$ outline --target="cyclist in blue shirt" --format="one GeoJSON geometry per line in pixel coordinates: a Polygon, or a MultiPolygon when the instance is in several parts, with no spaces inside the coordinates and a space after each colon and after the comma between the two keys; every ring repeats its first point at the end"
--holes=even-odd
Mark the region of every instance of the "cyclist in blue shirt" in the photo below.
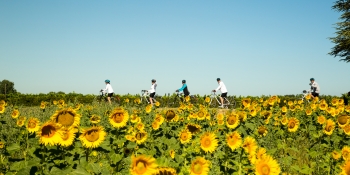
{"type": "Polygon", "coordinates": [[[182,80],[182,84],[183,84],[181,88],[177,90],[176,91],[176,92],[180,92],[183,91],[184,93],[184,97],[187,97],[190,93],[188,90],[188,88],[186,84],[186,80],[182,80]]]}

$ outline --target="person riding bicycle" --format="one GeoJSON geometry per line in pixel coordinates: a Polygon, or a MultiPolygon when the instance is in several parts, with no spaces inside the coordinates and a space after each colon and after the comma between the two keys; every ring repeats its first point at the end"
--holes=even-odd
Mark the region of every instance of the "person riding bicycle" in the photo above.
{"type": "Polygon", "coordinates": [[[112,86],[110,84],[110,80],[106,79],[105,81],[106,87],[105,89],[101,89],[100,93],[101,92],[104,92],[108,94],[108,98],[107,98],[110,104],[111,104],[111,97],[113,96],[114,92],[112,86]]]}
{"type": "Polygon", "coordinates": [[[218,91],[219,90],[221,91],[221,95],[220,98],[221,102],[221,106],[219,106],[223,108],[224,106],[223,107],[224,102],[223,104],[224,99],[222,99],[227,97],[227,89],[225,85],[221,80],[220,78],[217,78],[217,81],[219,85],[215,90],[211,90],[214,92],[218,91]]]}
{"type": "MultiPolygon", "coordinates": [[[[176,92],[180,92],[183,91],[184,93],[184,97],[185,97],[189,96],[190,92],[188,91],[188,87],[186,83],[186,80],[182,80],[182,87],[181,88],[176,90],[176,92]]],[[[182,97],[181,100],[183,100],[182,97]]]]}
{"type": "Polygon", "coordinates": [[[147,91],[149,92],[147,93],[150,93],[150,99],[149,97],[152,107],[153,105],[153,99],[155,95],[156,91],[157,83],[156,85],[156,81],[157,80],[153,79],[150,81],[152,82],[151,89],[147,91]]]}
{"type": "Polygon", "coordinates": [[[314,99],[314,97],[318,97],[320,92],[320,88],[318,84],[315,80],[314,78],[310,78],[310,82],[312,83],[308,84],[311,86],[311,95],[314,99]]]}

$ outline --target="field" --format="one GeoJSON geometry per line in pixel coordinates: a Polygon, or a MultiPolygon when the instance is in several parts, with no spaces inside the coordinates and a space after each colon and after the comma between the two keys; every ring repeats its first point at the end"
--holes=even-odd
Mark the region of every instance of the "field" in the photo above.
{"type": "Polygon", "coordinates": [[[140,103],[140,99],[136,96],[129,95],[119,99],[119,103],[110,104],[94,100],[90,103],[80,103],[76,100],[48,99],[41,101],[39,105],[19,105],[12,102],[0,101],[0,174],[43,174],[60,175],[64,174],[79,175],[89,174],[146,175],[230,175],[251,174],[266,175],[289,174],[350,174],[350,105],[345,105],[342,97],[326,97],[318,99],[312,99],[308,96],[309,101],[275,96],[253,97],[236,97],[237,103],[236,109],[216,109],[209,106],[207,97],[200,97],[195,102],[189,99],[175,107],[168,107],[163,99],[154,106],[140,103]]]}

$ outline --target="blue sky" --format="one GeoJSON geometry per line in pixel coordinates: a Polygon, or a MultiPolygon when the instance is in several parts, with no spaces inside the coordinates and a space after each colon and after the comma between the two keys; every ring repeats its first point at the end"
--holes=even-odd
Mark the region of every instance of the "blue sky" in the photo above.
{"type": "Polygon", "coordinates": [[[88,94],[97,94],[100,89],[105,87],[104,80],[110,79],[115,92],[119,94],[137,94],[141,90],[150,88],[152,77],[158,80],[157,94],[171,93],[181,86],[181,80],[186,79],[191,94],[208,94],[217,87],[216,78],[220,77],[227,86],[229,95],[275,95],[296,94],[309,87],[309,78],[314,77],[321,87],[321,94],[338,95],[350,91],[350,74],[349,63],[341,62],[327,54],[334,45],[328,38],[335,35],[335,24],[341,14],[331,9],[332,1],[309,0],[281,1],[277,0],[259,1],[233,1],[229,0],[213,1],[198,0],[188,1],[163,1],[159,0],[145,1],[41,1],[0,1],[0,80],[7,79],[14,82],[17,90],[22,93],[47,93],[53,91],[74,92],[88,94]]]}

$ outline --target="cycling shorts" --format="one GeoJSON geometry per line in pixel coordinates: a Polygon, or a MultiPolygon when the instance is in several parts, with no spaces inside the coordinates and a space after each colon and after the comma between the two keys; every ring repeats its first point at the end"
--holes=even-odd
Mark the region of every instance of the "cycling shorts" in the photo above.
{"type": "Polygon", "coordinates": [[[155,94],[155,92],[154,92],[149,95],[151,96],[149,97],[154,98],[155,94]]]}
{"type": "Polygon", "coordinates": [[[222,97],[227,97],[227,91],[226,93],[222,93],[221,96],[222,97]]]}

